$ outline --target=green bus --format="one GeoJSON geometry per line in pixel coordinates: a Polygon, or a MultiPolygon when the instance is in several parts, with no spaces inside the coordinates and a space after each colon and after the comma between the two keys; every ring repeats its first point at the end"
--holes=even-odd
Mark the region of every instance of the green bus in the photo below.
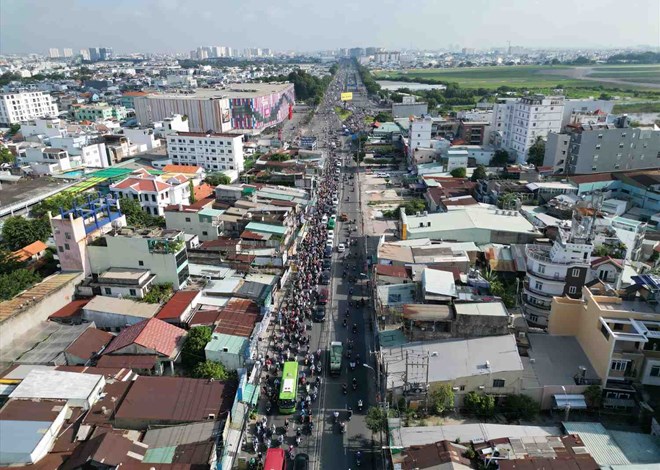
{"type": "Polygon", "coordinates": [[[296,408],[296,403],[298,383],[298,362],[293,361],[284,363],[283,372],[279,397],[279,409],[282,414],[291,414],[295,412],[296,408]]]}

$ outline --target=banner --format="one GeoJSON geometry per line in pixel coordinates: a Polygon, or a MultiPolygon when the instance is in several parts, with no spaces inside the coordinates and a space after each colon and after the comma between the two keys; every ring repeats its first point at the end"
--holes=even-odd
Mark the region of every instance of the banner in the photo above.
{"type": "Polygon", "coordinates": [[[353,97],[353,93],[351,92],[342,92],[340,97],[341,101],[351,101],[353,97]]]}

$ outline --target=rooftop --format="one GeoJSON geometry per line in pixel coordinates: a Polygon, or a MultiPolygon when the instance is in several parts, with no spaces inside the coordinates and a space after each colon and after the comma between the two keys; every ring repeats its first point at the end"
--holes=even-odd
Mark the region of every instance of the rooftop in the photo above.
{"type": "Polygon", "coordinates": [[[51,421],[55,420],[67,402],[63,400],[40,400],[36,401],[30,400],[9,400],[0,410],[0,420],[40,421],[51,421]]]}
{"type": "Polygon", "coordinates": [[[221,351],[229,354],[240,355],[243,351],[247,342],[247,338],[243,336],[232,335],[214,332],[211,341],[206,345],[205,350],[212,351],[221,351]]]}
{"type": "Polygon", "coordinates": [[[545,386],[575,385],[574,376],[580,372],[579,366],[586,367],[585,379],[597,379],[598,377],[590,362],[576,338],[572,336],[558,336],[543,334],[528,334],[530,346],[528,352],[530,360],[529,365],[540,385],[545,386]]]}
{"type": "Polygon", "coordinates": [[[156,318],[151,318],[129,326],[121,331],[110,344],[104,352],[104,354],[110,354],[118,352],[130,345],[138,345],[148,350],[152,350],[161,355],[167,357],[173,357],[177,355],[186,334],[186,331],[156,318]]]}
{"type": "Polygon", "coordinates": [[[0,341],[0,362],[13,362],[27,364],[62,365],[67,363],[62,352],[68,347],[87,329],[92,325],[88,323],[79,325],[64,325],[53,322],[43,322],[38,323],[25,332],[16,340],[8,344],[0,341]]]}
{"type": "Polygon", "coordinates": [[[177,99],[200,100],[231,98],[253,98],[274,93],[283,92],[294,85],[290,83],[234,83],[220,89],[203,89],[199,88],[191,93],[163,93],[146,95],[146,99],[177,99]]]}
{"type": "Polygon", "coordinates": [[[211,381],[203,379],[195,379],[179,377],[156,377],[140,376],[135,381],[116,414],[116,420],[140,421],[146,424],[150,422],[167,423],[181,423],[209,420],[209,414],[219,418],[222,413],[229,411],[233,401],[235,390],[230,386],[221,381],[211,381]],[[159,400],[153,400],[156,395],[159,400]]]}
{"type": "Polygon", "coordinates": [[[506,308],[502,302],[483,302],[479,303],[458,303],[454,305],[457,315],[466,315],[489,316],[502,316],[506,317],[509,315],[506,308]]]}
{"type": "Polygon", "coordinates": [[[155,317],[165,321],[169,319],[180,319],[181,317],[189,306],[196,304],[196,301],[201,295],[200,291],[196,290],[178,290],[161,309],[155,317]]]}
{"type": "Polygon", "coordinates": [[[507,371],[523,371],[523,365],[518,352],[514,335],[503,335],[488,337],[452,340],[444,340],[420,343],[411,343],[398,347],[383,350],[384,359],[388,365],[388,387],[399,387],[403,385],[402,375],[405,371],[406,366],[405,361],[395,360],[405,351],[415,354],[428,355],[429,359],[428,376],[428,382],[450,381],[461,378],[507,371]]]}
{"type": "Polygon", "coordinates": [[[114,314],[135,316],[136,317],[151,318],[156,314],[161,305],[135,301],[128,299],[123,299],[105,296],[96,296],[87,303],[83,308],[84,311],[95,311],[114,314]]]}
{"type": "Polygon", "coordinates": [[[12,253],[17,261],[21,262],[26,261],[32,257],[42,252],[47,249],[47,245],[40,240],[38,240],[12,253]]]}
{"type": "Polygon", "coordinates": [[[86,400],[97,386],[100,382],[104,382],[103,376],[92,374],[80,374],[71,372],[53,371],[34,370],[27,375],[10,395],[11,398],[28,399],[37,399],[86,400]]]}
{"type": "Polygon", "coordinates": [[[67,353],[81,359],[88,360],[101,353],[114,337],[114,335],[104,331],[99,330],[95,328],[87,328],[79,337],[64,350],[67,353]]]}

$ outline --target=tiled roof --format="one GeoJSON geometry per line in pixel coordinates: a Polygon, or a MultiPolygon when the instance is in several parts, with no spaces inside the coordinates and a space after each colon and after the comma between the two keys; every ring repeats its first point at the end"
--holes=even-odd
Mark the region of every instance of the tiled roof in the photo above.
{"type": "Polygon", "coordinates": [[[132,189],[136,191],[153,192],[160,192],[172,188],[170,184],[159,181],[155,179],[134,177],[130,177],[110,186],[110,190],[115,190],[132,189]]]}
{"type": "Polygon", "coordinates": [[[375,268],[376,270],[376,274],[386,276],[405,278],[409,278],[410,276],[407,269],[403,266],[397,266],[389,265],[377,264],[375,268]]]}
{"type": "Polygon", "coordinates": [[[103,355],[97,362],[97,367],[114,368],[141,369],[151,370],[155,366],[159,356],[153,355],[103,355]]]}
{"type": "Polygon", "coordinates": [[[210,185],[206,183],[203,183],[198,186],[194,186],[194,194],[196,201],[209,198],[214,194],[214,188],[210,185]]]}
{"type": "Polygon", "coordinates": [[[569,176],[568,179],[573,182],[579,184],[596,182],[609,181],[614,179],[611,173],[597,173],[595,174],[581,175],[577,175],[569,176]]]}
{"type": "Polygon", "coordinates": [[[13,252],[14,258],[18,261],[25,261],[29,259],[33,256],[37,254],[42,252],[47,249],[47,245],[43,242],[38,240],[18,250],[13,252]]]}
{"type": "Polygon", "coordinates": [[[615,259],[609,256],[604,256],[594,260],[591,262],[591,266],[594,267],[598,266],[606,262],[611,262],[620,268],[622,267],[622,261],[624,260],[616,259],[615,259]]]}
{"type": "Polygon", "coordinates": [[[178,165],[174,164],[170,164],[163,167],[163,172],[168,173],[195,174],[204,168],[197,166],[178,165]]]}
{"type": "Polygon", "coordinates": [[[137,344],[145,348],[153,350],[164,356],[171,357],[176,351],[186,333],[185,330],[169,324],[157,318],[151,318],[128,327],[121,331],[104,352],[104,354],[108,354],[119,351],[124,348],[132,344],[137,344]]]}
{"type": "Polygon", "coordinates": [[[172,297],[162,308],[156,315],[156,318],[163,320],[172,319],[180,319],[183,313],[199,294],[199,290],[192,290],[186,291],[180,290],[173,295],[172,297]]]}
{"type": "Polygon", "coordinates": [[[49,316],[49,319],[58,318],[70,318],[75,317],[80,315],[82,309],[91,299],[82,299],[80,300],[75,300],[66,305],[49,316]]]}
{"type": "Polygon", "coordinates": [[[64,352],[81,359],[90,359],[97,354],[98,354],[111,342],[114,337],[114,335],[95,328],[87,328],[79,337],[64,350],[64,352]]]}

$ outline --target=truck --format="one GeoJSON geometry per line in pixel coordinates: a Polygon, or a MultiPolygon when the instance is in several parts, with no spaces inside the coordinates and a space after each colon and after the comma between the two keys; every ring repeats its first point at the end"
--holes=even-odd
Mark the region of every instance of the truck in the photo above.
{"type": "Polygon", "coordinates": [[[332,341],[330,347],[330,375],[340,375],[341,373],[342,362],[343,352],[343,346],[342,342],[338,341],[332,341]]]}

